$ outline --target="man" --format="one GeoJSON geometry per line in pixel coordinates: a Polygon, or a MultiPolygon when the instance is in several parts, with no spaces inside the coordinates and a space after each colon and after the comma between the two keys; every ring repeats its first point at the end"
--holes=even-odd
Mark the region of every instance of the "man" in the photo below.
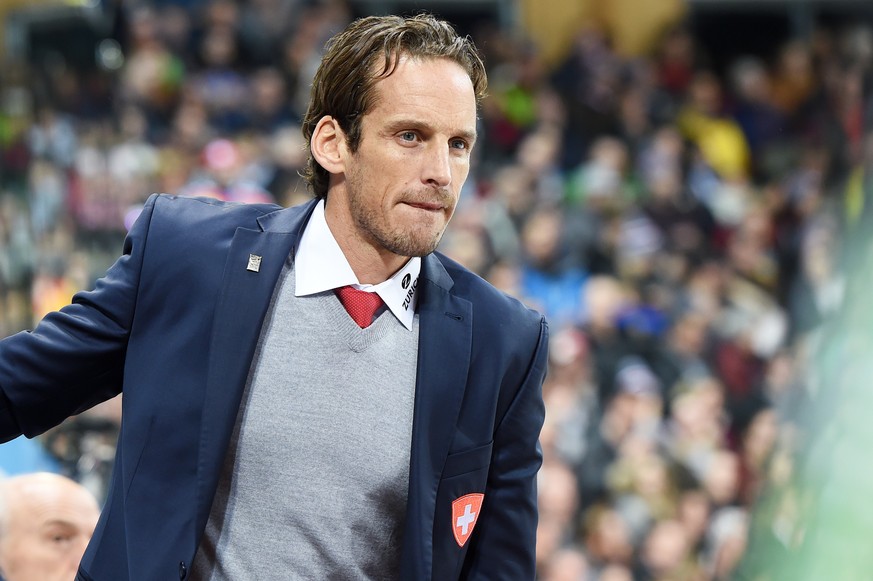
{"type": "Polygon", "coordinates": [[[65,477],[51,473],[33,473],[13,477],[0,482],[0,574],[5,581],[68,581],[74,578],[83,553],[96,525],[100,512],[96,500],[84,487],[65,477]]]}
{"type": "Polygon", "coordinates": [[[547,327],[542,317],[502,294],[460,266],[434,252],[458,200],[476,137],[476,110],[486,84],[482,62],[471,43],[431,16],[366,18],[355,22],[331,41],[314,81],[304,129],[311,155],[308,177],[317,199],[291,209],[161,196],[151,197],[125,243],[125,253],[91,292],[77,294],[72,305],[48,317],[31,333],[19,334],[0,344],[0,438],[36,434],[87,406],[123,390],[123,418],[113,481],[101,520],[80,567],[78,579],[380,579],[533,579],[536,520],[535,478],[542,459],[537,442],[544,415],[541,392],[546,362],[547,327]]]}

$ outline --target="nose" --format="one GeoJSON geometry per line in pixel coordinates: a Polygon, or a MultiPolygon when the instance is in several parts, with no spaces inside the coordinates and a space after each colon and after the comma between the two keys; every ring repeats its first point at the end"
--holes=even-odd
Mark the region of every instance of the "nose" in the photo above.
{"type": "Polygon", "coordinates": [[[85,542],[81,547],[77,546],[72,548],[63,559],[64,565],[61,565],[71,572],[69,578],[74,578],[78,570],[87,545],[85,542]]]}
{"type": "Polygon", "coordinates": [[[439,146],[434,144],[429,150],[427,154],[423,170],[422,181],[431,186],[442,188],[448,187],[452,180],[452,172],[450,154],[449,148],[445,146],[439,146]]]}

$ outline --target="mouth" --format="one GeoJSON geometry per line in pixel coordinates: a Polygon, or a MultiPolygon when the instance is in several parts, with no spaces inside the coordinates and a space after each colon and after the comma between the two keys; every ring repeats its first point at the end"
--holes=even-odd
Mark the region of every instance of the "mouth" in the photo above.
{"type": "Polygon", "coordinates": [[[413,208],[433,212],[444,212],[445,207],[442,203],[436,202],[417,202],[407,201],[403,203],[413,208]]]}

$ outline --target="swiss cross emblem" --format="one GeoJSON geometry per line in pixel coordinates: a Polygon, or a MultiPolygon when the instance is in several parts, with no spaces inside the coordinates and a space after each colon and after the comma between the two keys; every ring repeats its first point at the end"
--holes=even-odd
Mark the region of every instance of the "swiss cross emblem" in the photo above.
{"type": "Polygon", "coordinates": [[[452,506],[452,513],[453,533],[456,541],[460,547],[464,546],[471,534],[479,516],[484,497],[483,493],[472,493],[463,496],[453,501],[452,506]]]}

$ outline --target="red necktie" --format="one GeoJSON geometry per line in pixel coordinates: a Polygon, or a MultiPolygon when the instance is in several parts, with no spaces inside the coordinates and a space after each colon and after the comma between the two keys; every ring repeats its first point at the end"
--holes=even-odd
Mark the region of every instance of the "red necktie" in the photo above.
{"type": "Polygon", "coordinates": [[[354,321],[362,328],[368,327],[371,323],[375,314],[384,303],[378,294],[374,292],[368,292],[355,289],[350,286],[343,286],[334,290],[338,298],[354,321]]]}

